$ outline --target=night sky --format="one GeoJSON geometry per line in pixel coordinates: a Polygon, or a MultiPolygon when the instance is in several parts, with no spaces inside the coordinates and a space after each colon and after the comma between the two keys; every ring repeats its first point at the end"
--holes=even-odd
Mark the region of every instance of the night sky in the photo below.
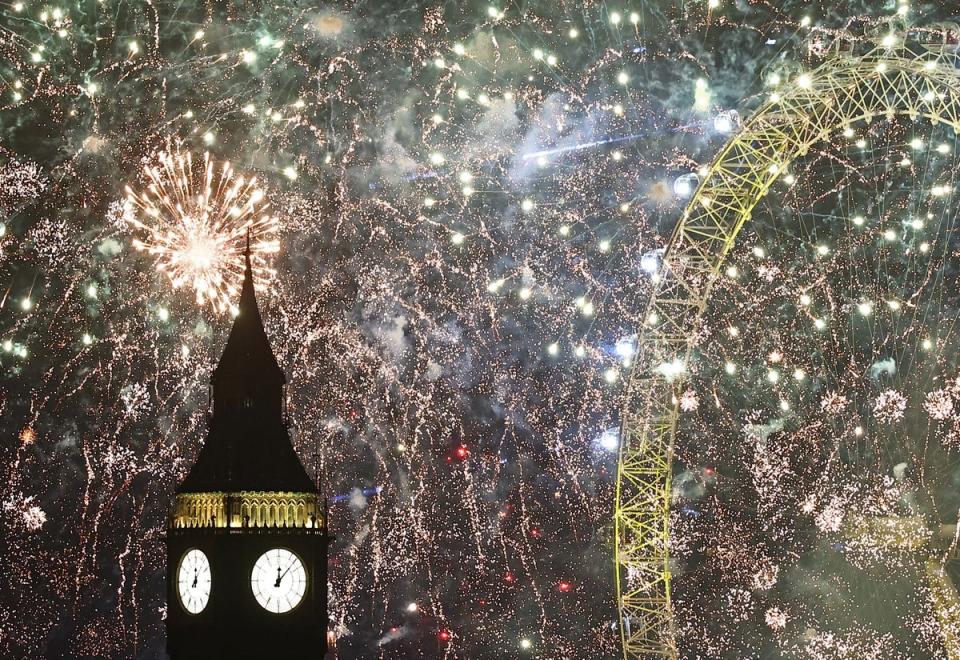
{"type": "MultiPolygon", "coordinates": [[[[294,445],[331,502],[330,622],[342,657],[605,658],[620,655],[611,543],[621,409],[654,272],[703,168],[771,92],[821,63],[835,39],[861,47],[903,27],[957,20],[952,3],[692,1],[475,3],[121,2],[1,2],[0,21],[0,450],[4,580],[0,586],[0,654],[4,657],[163,657],[165,610],[163,529],[173,494],[205,438],[209,378],[230,329],[249,229],[260,304],[275,353],[287,376],[294,445]]],[[[799,161],[756,211],[714,293],[688,385],[681,396],[672,517],[677,638],[682,657],[911,658],[946,657],[921,559],[856,526],[863,515],[911,518],[932,530],[957,521],[960,435],[958,340],[960,256],[952,194],[960,167],[954,130],[895,118],[858,126],[799,161]]]]}

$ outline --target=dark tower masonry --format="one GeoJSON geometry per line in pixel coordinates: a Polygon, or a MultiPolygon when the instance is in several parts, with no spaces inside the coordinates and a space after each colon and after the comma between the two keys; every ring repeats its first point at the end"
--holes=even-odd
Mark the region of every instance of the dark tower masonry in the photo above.
{"type": "Polygon", "coordinates": [[[208,437],[191,470],[177,490],[167,529],[167,648],[172,660],[199,658],[323,658],[327,648],[327,512],[317,485],[309,478],[290,441],[285,416],[285,377],[270,347],[255,296],[248,249],[238,312],[221,358],[212,377],[212,409],[208,437]]]}

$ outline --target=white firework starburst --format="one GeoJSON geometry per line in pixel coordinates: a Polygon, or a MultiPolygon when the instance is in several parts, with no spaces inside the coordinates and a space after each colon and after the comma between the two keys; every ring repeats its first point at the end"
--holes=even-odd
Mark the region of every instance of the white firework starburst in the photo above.
{"type": "Polygon", "coordinates": [[[954,409],[952,397],[949,391],[944,389],[940,389],[928,393],[925,398],[923,406],[925,410],[931,418],[940,421],[948,419],[953,415],[954,409]]]}
{"type": "Polygon", "coordinates": [[[186,286],[193,289],[198,304],[210,304],[220,311],[228,310],[243,278],[243,255],[249,235],[252,267],[257,279],[269,279],[274,273],[267,265],[266,257],[278,250],[278,219],[268,213],[269,206],[256,179],[237,175],[229,162],[217,163],[205,152],[201,163],[195,163],[190,152],[159,152],[153,162],[144,167],[145,189],[140,193],[126,186],[125,210],[121,220],[135,231],[134,247],[155,257],[157,270],[165,274],[175,289],[186,286]]]}
{"type": "Polygon", "coordinates": [[[888,423],[897,422],[903,418],[906,408],[906,398],[899,392],[892,389],[884,390],[876,399],[873,408],[873,412],[878,421],[888,423]]]}

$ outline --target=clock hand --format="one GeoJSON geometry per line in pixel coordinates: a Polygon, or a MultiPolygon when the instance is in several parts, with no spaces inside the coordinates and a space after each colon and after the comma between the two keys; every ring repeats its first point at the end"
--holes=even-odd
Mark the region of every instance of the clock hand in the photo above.
{"type": "MultiPolygon", "coordinates": [[[[287,569],[283,572],[283,574],[279,579],[278,577],[278,582],[277,586],[279,586],[279,582],[282,577],[284,577],[295,564],[297,561],[295,557],[291,562],[287,569]]],[[[278,573],[279,571],[279,566],[278,568],[278,573]]]]}
{"type": "Polygon", "coordinates": [[[197,587],[198,579],[198,572],[196,568],[194,578],[192,585],[192,589],[197,587]]]}
{"type": "Polygon", "coordinates": [[[281,569],[278,565],[277,570],[277,578],[275,584],[275,588],[279,588],[281,585],[282,576],[281,575],[281,569]]]}

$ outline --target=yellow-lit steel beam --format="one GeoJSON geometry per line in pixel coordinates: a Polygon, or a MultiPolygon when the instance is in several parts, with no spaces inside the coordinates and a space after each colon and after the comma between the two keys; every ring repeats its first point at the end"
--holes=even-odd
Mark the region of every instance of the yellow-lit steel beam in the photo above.
{"type": "Polygon", "coordinates": [[[928,46],[908,48],[901,43],[877,48],[861,56],[839,54],[769,98],[719,152],[682,215],[667,248],[648,307],[623,411],[615,509],[614,558],[623,658],[678,657],[671,597],[670,516],[672,461],[677,419],[677,395],[714,282],[722,265],[752,211],[794,159],[804,156],[815,143],[829,140],[854,122],[899,116],[951,125],[960,131],[960,78],[949,51],[928,46]]]}

